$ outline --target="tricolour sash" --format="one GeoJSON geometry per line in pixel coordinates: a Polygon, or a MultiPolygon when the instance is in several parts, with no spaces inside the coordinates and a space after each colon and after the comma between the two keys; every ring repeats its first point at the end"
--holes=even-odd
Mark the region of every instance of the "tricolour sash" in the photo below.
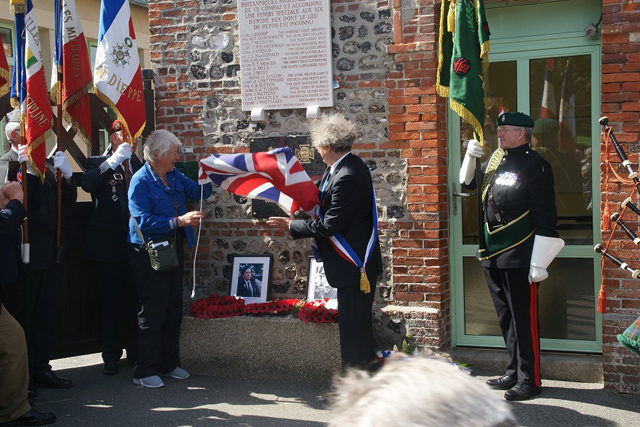
{"type": "MultiPolygon", "coordinates": [[[[370,293],[370,285],[366,273],[366,263],[370,260],[377,237],[378,227],[378,222],[375,192],[373,187],[373,183],[369,169],[365,163],[365,167],[369,175],[372,188],[372,204],[373,226],[371,235],[367,245],[364,263],[359,257],[343,236],[339,233],[329,237],[329,241],[333,248],[346,260],[358,267],[361,273],[360,288],[364,293],[370,293]]],[[[320,206],[322,206],[326,185],[330,175],[326,175],[320,194],[320,206]]],[[[318,216],[321,221],[324,217],[318,208],[318,216]]],[[[356,157],[362,161],[357,155],[356,157]]]]}

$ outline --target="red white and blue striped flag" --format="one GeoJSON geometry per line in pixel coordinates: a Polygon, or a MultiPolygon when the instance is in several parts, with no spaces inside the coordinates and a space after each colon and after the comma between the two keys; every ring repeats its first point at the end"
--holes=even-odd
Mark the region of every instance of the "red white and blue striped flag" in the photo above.
{"type": "Polygon", "coordinates": [[[146,116],[140,65],[134,29],[128,0],[103,0],[101,4],[100,24],[93,79],[96,95],[108,105],[116,114],[133,140],[140,136],[145,126],[146,116]]]}
{"type": "Polygon", "coordinates": [[[553,58],[548,58],[544,73],[544,78],[542,91],[540,101],[539,114],[539,118],[549,118],[556,119],[557,115],[556,100],[555,89],[551,79],[553,72],[553,58]]]}
{"type": "Polygon", "coordinates": [[[210,180],[220,187],[234,194],[254,198],[263,199],[276,202],[286,210],[292,212],[302,209],[314,217],[317,208],[319,199],[319,191],[289,147],[282,147],[271,151],[248,154],[214,154],[200,161],[199,181],[202,185],[210,180]]]}
{"type": "Polygon", "coordinates": [[[560,149],[576,158],[577,139],[575,109],[575,100],[573,84],[573,66],[572,59],[569,57],[563,76],[560,102],[559,121],[559,133],[560,149]]]}
{"type": "Polygon", "coordinates": [[[15,20],[16,41],[14,51],[14,70],[11,88],[11,102],[15,109],[19,106],[21,113],[21,119],[25,124],[25,137],[31,164],[40,178],[44,179],[46,151],[46,138],[50,135],[53,116],[46,85],[45,74],[41,52],[41,40],[35,16],[35,11],[31,0],[26,0],[26,13],[21,13],[25,8],[16,9],[15,20]]]}

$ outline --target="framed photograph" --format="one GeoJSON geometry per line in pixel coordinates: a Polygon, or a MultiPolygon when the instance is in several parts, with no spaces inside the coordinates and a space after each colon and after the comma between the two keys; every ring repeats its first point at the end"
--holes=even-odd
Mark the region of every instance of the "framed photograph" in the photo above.
{"type": "Polygon", "coordinates": [[[241,297],[248,303],[266,302],[267,298],[272,258],[268,253],[264,255],[249,255],[243,256],[237,255],[233,257],[232,274],[230,289],[230,295],[241,297]]]}
{"type": "Polygon", "coordinates": [[[328,298],[331,300],[337,300],[337,288],[331,287],[327,281],[322,262],[317,262],[315,258],[311,257],[309,261],[309,269],[307,285],[307,301],[311,300],[328,298]]]}

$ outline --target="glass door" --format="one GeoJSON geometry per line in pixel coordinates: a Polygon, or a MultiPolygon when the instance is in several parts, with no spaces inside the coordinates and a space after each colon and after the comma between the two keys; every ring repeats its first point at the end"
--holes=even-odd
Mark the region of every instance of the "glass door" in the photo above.
{"type": "MultiPolygon", "coordinates": [[[[594,235],[599,237],[599,201],[597,188],[594,195],[593,182],[597,186],[599,180],[591,165],[593,158],[599,159],[599,127],[598,123],[599,89],[599,48],[548,49],[543,52],[517,52],[494,56],[485,77],[485,90],[487,97],[487,114],[484,127],[484,137],[490,153],[497,149],[496,120],[500,111],[520,111],[531,115],[536,121],[532,145],[553,167],[558,217],[557,229],[566,246],[549,268],[550,277],[539,285],[539,302],[542,350],[601,352],[600,335],[600,320],[596,313],[597,293],[599,286],[599,265],[593,251],[594,235]]],[[[454,345],[491,346],[504,346],[500,330],[481,267],[475,257],[478,243],[478,224],[476,195],[461,187],[457,175],[468,141],[472,135],[470,127],[454,114],[449,115],[449,138],[451,150],[450,166],[452,179],[451,211],[454,299],[454,345]]]]}

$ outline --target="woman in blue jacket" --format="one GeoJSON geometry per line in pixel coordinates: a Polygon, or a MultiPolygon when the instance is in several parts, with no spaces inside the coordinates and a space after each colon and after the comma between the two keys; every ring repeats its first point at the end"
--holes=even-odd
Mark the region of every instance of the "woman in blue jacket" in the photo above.
{"type": "Polygon", "coordinates": [[[165,130],[155,130],[147,139],[143,151],[146,162],[132,177],[128,190],[130,218],[128,240],[131,247],[131,264],[134,275],[140,306],[138,317],[139,331],[139,356],[134,369],[134,384],[150,388],[159,388],[165,386],[159,375],[180,379],[187,379],[190,374],[179,366],[179,337],[182,315],[182,298],[184,263],[184,238],[191,248],[196,242],[192,226],[198,225],[205,215],[202,211],[187,211],[186,199],[197,200],[209,197],[212,191],[211,183],[201,186],[174,168],[179,158],[178,149],[183,145],[176,136],[165,130]],[[180,267],[171,271],[159,272],[152,269],[145,243],[170,242],[174,240],[180,267]],[[144,239],[143,243],[136,228],[136,224],[144,239]]]}

